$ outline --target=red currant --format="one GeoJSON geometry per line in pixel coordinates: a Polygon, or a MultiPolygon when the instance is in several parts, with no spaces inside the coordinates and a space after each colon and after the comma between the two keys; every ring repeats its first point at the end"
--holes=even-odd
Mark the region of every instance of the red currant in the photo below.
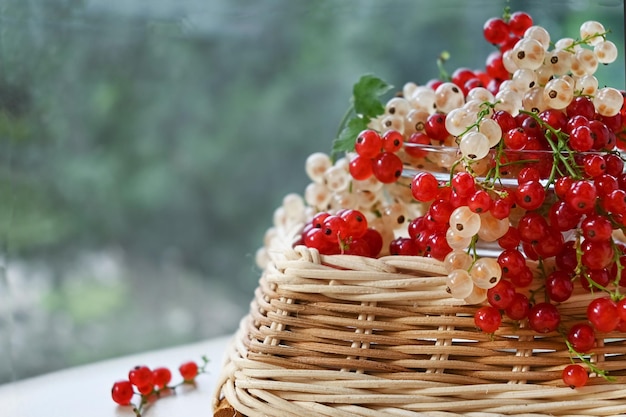
{"type": "Polygon", "coordinates": [[[159,388],[164,388],[171,381],[172,375],[169,369],[164,367],[160,367],[153,370],[153,377],[154,385],[159,388]]]}
{"type": "Polygon", "coordinates": [[[562,302],[568,300],[573,293],[574,287],[571,277],[565,271],[556,270],[549,275],[546,279],[546,292],[551,301],[562,302]]]}
{"type": "Polygon", "coordinates": [[[384,151],[389,152],[395,153],[401,149],[403,145],[404,139],[403,135],[399,132],[394,130],[390,130],[385,133],[382,138],[382,147],[384,151]]]}
{"type": "Polygon", "coordinates": [[[369,179],[373,174],[373,166],[372,159],[364,157],[358,155],[350,161],[349,166],[349,171],[351,175],[355,180],[362,181],[369,179]]]}
{"type": "Polygon", "coordinates": [[[530,309],[528,317],[530,327],[535,331],[539,333],[548,333],[556,330],[561,320],[558,310],[554,305],[546,302],[542,302],[535,305],[530,309]]]}
{"type": "Polygon", "coordinates": [[[153,374],[151,369],[146,366],[137,366],[130,371],[128,376],[129,380],[134,386],[139,387],[143,387],[148,386],[153,384],[153,374]]]}
{"type": "Polygon", "coordinates": [[[118,404],[123,406],[130,405],[133,395],[134,395],[133,386],[130,381],[117,381],[113,386],[111,392],[112,398],[114,402],[118,404]]]}
{"type": "Polygon", "coordinates": [[[380,153],[382,146],[382,139],[379,134],[379,133],[373,130],[365,130],[360,132],[356,139],[355,148],[356,153],[362,157],[371,159],[375,157],[380,153]]]}
{"type": "Polygon", "coordinates": [[[496,331],[500,327],[502,319],[501,315],[498,309],[492,306],[483,306],[476,311],[474,315],[474,324],[484,332],[488,333],[492,333],[496,331]]]}
{"type": "Polygon", "coordinates": [[[532,17],[528,14],[521,11],[517,11],[512,13],[509,19],[508,25],[512,34],[518,36],[523,36],[527,29],[533,25],[533,21],[532,17]]]}
{"type": "Polygon", "coordinates": [[[373,174],[379,181],[385,184],[389,184],[394,182],[401,176],[403,168],[402,160],[395,154],[390,152],[382,152],[373,159],[373,174]]]}
{"type": "Polygon", "coordinates": [[[490,305],[500,310],[506,309],[511,303],[515,295],[515,288],[513,284],[509,281],[504,279],[500,279],[498,283],[487,291],[487,299],[490,305]]]}
{"type": "Polygon", "coordinates": [[[620,320],[616,303],[609,298],[603,297],[601,298],[596,298],[590,302],[587,308],[587,317],[596,330],[607,333],[615,330],[620,320]]]}
{"type": "Polygon", "coordinates": [[[505,312],[506,316],[513,320],[522,320],[526,318],[530,310],[530,304],[528,298],[524,294],[516,292],[509,306],[505,308],[505,312]]]}
{"type": "Polygon", "coordinates": [[[565,367],[562,373],[562,378],[565,384],[572,388],[576,388],[585,386],[588,380],[588,374],[584,367],[578,364],[570,364],[565,367]]]}
{"type": "Polygon", "coordinates": [[[578,323],[571,327],[567,335],[567,339],[577,353],[586,353],[590,351],[594,347],[596,339],[595,331],[589,324],[585,323],[578,323]]]}
{"type": "Polygon", "coordinates": [[[504,43],[509,37],[510,30],[508,25],[503,19],[499,18],[491,18],[484,23],[483,29],[483,33],[484,37],[488,42],[492,44],[497,45],[504,43]]]}
{"type": "Polygon", "coordinates": [[[420,172],[413,178],[411,185],[411,191],[413,196],[417,201],[424,202],[428,202],[434,200],[439,192],[439,183],[432,173],[420,172]]]}
{"type": "Polygon", "coordinates": [[[197,364],[191,360],[190,362],[186,362],[180,365],[179,372],[184,380],[184,381],[188,382],[194,380],[198,374],[199,370],[197,364]]]}

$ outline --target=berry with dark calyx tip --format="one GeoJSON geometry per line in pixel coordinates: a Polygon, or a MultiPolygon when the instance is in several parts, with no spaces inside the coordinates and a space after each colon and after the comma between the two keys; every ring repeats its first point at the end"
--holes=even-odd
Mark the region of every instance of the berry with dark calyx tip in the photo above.
{"type": "Polygon", "coordinates": [[[572,129],[570,133],[569,140],[569,145],[574,151],[581,152],[586,152],[590,151],[593,147],[594,141],[593,136],[593,132],[589,126],[584,125],[582,126],[578,126],[572,129]]]}
{"type": "Polygon", "coordinates": [[[583,168],[585,173],[588,177],[593,178],[597,177],[605,173],[606,169],[606,164],[605,159],[601,156],[597,154],[588,154],[583,157],[583,168]]]}
{"type": "Polygon", "coordinates": [[[326,212],[320,212],[316,214],[315,214],[310,222],[314,228],[316,228],[321,229],[323,226],[324,220],[331,215],[330,213],[326,212]]]}
{"type": "Polygon", "coordinates": [[[577,353],[586,353],[591,351],[595,345],[596,337],[593,327],[586,323],[578,323],[571,327],[567,334],[567,339],[577,353]]]}
{"type": "Polygon", "coordinates": [[[585,180],[579,180],[573,182],[565,197],[565,200],[569,206],[579,213],[588,213],[594,209],[597,192],[593,182],[585,180]]]}
{"type": "Polygon", "coordinates": [[[611,222],[605,216],[599,215],[589,215],[582,221],[581,226],[582,233],[585,238],[590,241],[607,241],[611,238],[613,229],[611,222]]]}
{"type": "Polygon", "coordinates": [[[445,126],[446,115],[442,113],[432,113],[427,119],[425,126],[425,133],[431,138],[435,140],[443,141],[449,134],[445,126]]]}
{"type": "Polygon", "coordinates": [[[474,315],[474,322],[476,326],[486,333],[494,333],[500,327],[502,319],[501,315],[498,309],[497,309],[492,306],[483,306],[476,311],[474,315]]]}
{"type": "Polygon", "coordinates": [[[382,139],[379,133],[373,130],[367,130],[360,132],[356,139],[355,146],[355,150],[357,154],[365,158],[369,158],[371,159],[375,157],[380,153],[382,146],[382,139]]]}
{"type": "Polygon", "coordinates": [[[390,152],[382,152],[373,159],[373,174],[379,181],[385,184],[389,184],[394,182],[401,176],[403,168],[402,160],[395,154],[390,152]]]}
{"type": "Polygon", "coordinates": [[[168,368],[162,367],[153,369],[153,378],[154,386],[162,389],[168,385],[171,380],[172,376],[171,372],[168,368]]]}
{"type": "Polygon", "coordinates": [[[523,167],[519,172],[517,176],[518,184],[521,184],[530,181],[539,182],[541,178],[540,172],[536,168],[532,167],[523,167]]]}
{"type": "Polygon", "coordinates": [[[570,364],[565,367],[562,373],[562,379],[566,385],[572,388],[577,388],[582,387],[586,385],[588,380],[588,374],[584,367],[578,364],[570,364]]]}
{"type": "Polygon", "coordinates": [[[333,242],[328,240],[324,232],[321,228],[316,228],[314,227],[303,234],[303,242],[305,246],[316,249],[322,254],[327,255],[340,253],[340,249],[339,245],[337,241],[333,242]]]}
{"type": "Polygon", "coordinates": [[[492,205],[493,201],[490,195],[484,190],[476,190],[469,198],[467,204],[471,211],[479,214],[484,213],[490,210],[492,205]]]}
{"type": "Polygon", "coordinates": [[[530,137],[521,127],[517,127],[508,131],[504,134],[503,141],[504,145],[509,149],[516,150],[522,150],[529,143],[530,137]]]}
{"type": "Polygon", "coordinates": [[[487,299],[490,304],[494,307],[500,310],[506,309],[511,303],[515,295],[515,288],[513,284],[509,281],[505,279],[502,279],[493,287],[487,290],[487,299]]]}
{"type": "Polygon", "coordinates": [[[399,132],[395,130],[390,130],[385,133],[382,138],[382,147],[384,151],[394,153],[398,151],[402,148],[404,140],[403,135],[399,132]]]}
{"type": "Polygon", "coordinates": [[[345,231],[346,235],[344,238],[350,237],[353,238],[360,238],[364,236],[368,228],[368,223],[366,218],[364,214],[357,210],[349,209],[342,212],[340,216],[345,222],[345,231]]]}
{"type": "Polygon", "coordinates": [[[514,249],[508,249],[501,252],[498,257],[497,260],[502,270],[503,277],[512,277],[520,274],[523,269],[527,267],[525,259],[523,255],[518,250],[514,249]]]}
{"type": "Polygon", "coordinates": [[[445,232],[440,233],[433,233],[430,237],[429,241],[426,246],[424,255],[432,257],[438,260],[443,261],[446,255],[452,251],[452,249],[447,242],[445,232]]]}
{"type": "Polygon", "coordinates": [[[542,302],[531,307],[528,317],[529,326],[535,331],[539,333],[548,333],[556,330],[561,320],[560,314],[554,305],[546,302],[542,302]]]}
{"type": "Polygon", "coordinates": [[[131,404],[132,398],[134,394],[133,385],[130,381],[119,381],[113,384],[111,392],[112,398],[114,402],[120,405],[126,406],[131,404]]]}
{"type": "Polygon", "coordinates": [[[539,181],[527,181],[519,184],[517,189],[515,191],[516,200],[518,205],[526,210],[534,210],[540,207],[543,203],[545,199],[545,190],[539,181]]]}
{"type": "Polygon", "coordinates": [[[197,375],[199,370],[198,366],[195,362],[191,361],[190,362],[186,362],[180,365],[179,372],[185,382],[190,382],[194,381],[197,375]]]}
{"type": "Polygon", "coordinates": [[[142,387],[149,386],[153,385],[153,375],[152,371],[149,367],[145,366],[137,366],[130,370],[128,376],[129,380],[134,386],[138,387],[142,387]]]}
{"type": "Polygon", "coordinates": [[[347,235],[346,228],[346,220],[336,215],[329,215],[324,221],[322,225],[322,230],[324,234],[327,241],[334,243],[338,243],[340,239],[344,239],[347,235]]]}

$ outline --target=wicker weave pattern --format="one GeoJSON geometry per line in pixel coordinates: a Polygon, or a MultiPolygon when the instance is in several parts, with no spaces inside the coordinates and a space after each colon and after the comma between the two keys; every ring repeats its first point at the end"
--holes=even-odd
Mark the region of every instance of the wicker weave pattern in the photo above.
{"type": "MultiPolygon", "coordinates": [[[[272,261],[261,277],[249,315],[243,320],[225,365],[216,400],[223,396],[239,412],[250,417],[265,416],[576,416],[609,416],[626,414],[626,345],[622,334],[604,334],[598,342],[592,359],[615,378],[614,383],[595,377],[587,387],[575,390],[562,386],[561,371],[571,360],[562,336],[556,332],[540,336],[518,324],[505,322],[494,336],[476,330],[473,320],[474,307],[452,298],[445,291],[445,271],[440,262],[426,258],[393,256],[375,259],[344,255],[324,256],[302,246],[272,253],[272,261]]],[[[560,308],[565,326],[581,321],[591,296],[582,290],[560,308]]]]}

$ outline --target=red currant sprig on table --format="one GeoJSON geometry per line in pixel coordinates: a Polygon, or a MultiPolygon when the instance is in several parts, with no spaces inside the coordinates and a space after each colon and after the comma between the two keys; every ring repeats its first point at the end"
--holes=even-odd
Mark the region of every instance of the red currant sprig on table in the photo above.
{"type": "Polygon", "coordinates": [[[115,382],[112,387],[111,392],[113,401],[119,405],[124,406],[132,406],[136,416],[140,417],[147,406],[157,399],[164,395],[173,393],[179,387],[183,385],[194,385],[196,377],[200,374],[206,373],[206,367],[209,362],[207,358],[203,357],[203,362],[200,366],[195,362],[191,361],[181,364],[178,370],[183,380],[175,385],[170,385],[172,378],[172,373],[169,368],[164,367],[160,367],[152,369],[146,366],[137,366],[130,370],[128,375],[128,379],[115,382]],[[138,402],[133,402],[133,397],[138,397],[138,402]]]}

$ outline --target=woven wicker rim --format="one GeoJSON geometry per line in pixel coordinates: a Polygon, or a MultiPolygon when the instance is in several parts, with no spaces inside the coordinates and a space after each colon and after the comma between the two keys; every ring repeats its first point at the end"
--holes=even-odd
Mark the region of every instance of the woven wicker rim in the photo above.
{"type": "MultiPolygon", "coordinates": [[[[375,259],[344,255],[322,256],[316,250],[303,247],[291,248],[287,245],[270,253],[272,261],[263,273],[248,315],[244,318],[229,350],[214,400],[215,416],[220,417],[218,405],[228,404],[234,411],[246,416],[483,416],[614,416],[626,414],[626,344],[621,333],[599,335],[591,360],[615,378],[611,383],[600,377],[591,378],[588,386],[576,390],[562,386],[561,371],[570,361],[570,355],[560,333],[540,335],[514,323],[506,323],[492,336],[476,330],[472,315],[475,308],[450,297],[445,291],[445,270],[440,262],[428,258],[392,256],[375,259]]],[[[571,324],[581,320],[592,295],[581,290],[560,307],[563,322],[571,324]]]]}

